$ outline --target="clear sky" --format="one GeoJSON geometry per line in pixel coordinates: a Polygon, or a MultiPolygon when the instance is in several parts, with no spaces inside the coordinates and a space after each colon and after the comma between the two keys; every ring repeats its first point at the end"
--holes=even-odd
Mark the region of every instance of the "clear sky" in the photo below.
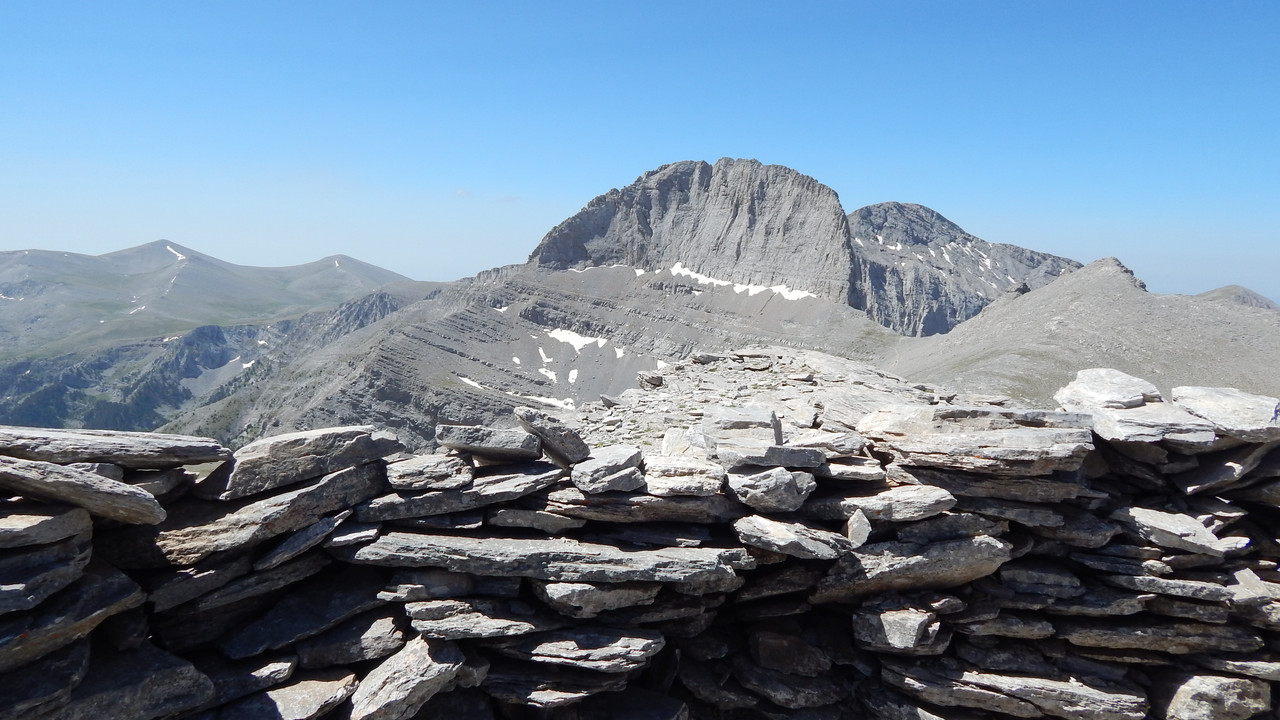
{"type": "Polygon", "coordinates": [[[597,195],[673,160],[745,157],[796,168],[837,190],[847,211],[887,199],[929,205],[979,237],[1087,260],[1116,255],[1158,292],[1194,293],[1236,282],[1280,301],[1280,2],[1083,1],[687,2],[231,2],[6,0],[0,11],[0,250],[36,248],[98,254],[164,238],[241,265],[284,265],[341,252],[419,279],[449,280],[525,259],[544,233],[597,195]]]}

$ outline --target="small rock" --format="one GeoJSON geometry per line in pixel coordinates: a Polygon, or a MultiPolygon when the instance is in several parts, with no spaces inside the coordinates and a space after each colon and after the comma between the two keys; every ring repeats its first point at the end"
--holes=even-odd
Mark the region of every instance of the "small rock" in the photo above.
{"type": "Polygon", "coordinates": [[[388,464],[386,469],[388,483],[393,489],[414,491],[458,489],[469,486],[473,478],[473,471],[470,465],[455,455],[436,454],[419,456],[388,464]]]}
{"type": "Polygon", "coordinates": [[[434,695],[446,687],[458,673],[467,658],[452,642],[415,637],[407,642],[401,650],[385,660],[366,675],[351,697],[352,705],[351,720],[409,720],[434,695]]]}
{"type": "Polygon", "coordinates": [[[592,452],[577,432],[561,421],[538,410],[527,407],[515,407],[514,413],[521,426],[528,432],[538,436],[542,441],[543,450],[558,464],[566,467],[586,459],[592,452]]]}
{"type": "Polygon", "coordinates": [[[728,487],[733,496],[743,503],[762,512],[786,512],[793,511],[801,507],[809,495],[817,486],[811,474],[804,472],[793,472],[780,467],[750,475],[732,474],[728,475],[728,487]]]}
{"type": "Polygon", "coordinates": [[[593,494],[610,491],[627,491],[634,490],[642,486],[645,480],[639,472],[629,473],[625,471],[639,468],[642,458],[641,449],[631,446],[613,445],[592,450],[591,456],[575,465],[572,470],[570,478],[574,485],[584,492],[593,494]]]}
{"type": "Polygon", "coordinates": [[[541,456],[541,442],[537,436],[520,429],[499,429],[480,426],[436,425],[436,440],[441,446],[461,452],[465,452],[498,460],[509,461],[536,460],[541,456]]]}
{"type": "Polygon", "coordinates": [[[236,451],[234,466],[224,480],[212,475],[197,485],[197,496],[225,500],[249,496],[272,489],[291,485],[349,468],[365,464],[403,450],[403,446],[392,433],[377,430],[372,426],[348,426],[283,434],[254,441],[236,451]]]}

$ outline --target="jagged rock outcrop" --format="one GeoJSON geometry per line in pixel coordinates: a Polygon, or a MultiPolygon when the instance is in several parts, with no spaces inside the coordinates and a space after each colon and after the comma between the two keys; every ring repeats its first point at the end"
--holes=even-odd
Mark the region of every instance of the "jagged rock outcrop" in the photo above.
{"type": "Polygon", "coordinates": [[[634,184],[594,198],[587,207],[549,232],[531,255],[529,264],[559,271],[619,264],[651,271],[675,269],[708,283],[804,292],[866,311],[873,320],[906,336],[944,333],[1008,291],[1037,288],[1080,265],[1070,260],[1009,245],[992,244],[970,235],[936,212],[917,204],[887,203],[869,206],[845,216],[833,190],[789,168],[724,157],[713,165],[693,161],[670,164],[640,176],[634,184]]]}
{"type": "Polygon", "coordinates": [[[1216,388],[1179,387],[1168,404],[1142,380],[1089,371],[1060,394],[1068,411],[1023,410],[926,390],[813,353],[760,348],[690,361],[645,374],[643,388],[556,418],[534,418],[561,448],[585,444],[590,454],[576,461],[557,450],[553,463],[509,456],[513,430],[447,431],[467,448],[407,458],[390,438],[368,427],[343,427],[252,443],[208,475],[180,471],[184,463],[228,452],[197,438],[121,436],[112,445],[127,465],[146,447],[146,469],[127,469],[101,456],[102,438],[69,456],[75,433],[8,431],[22,443],[0,443],[0,455],[46,451],[47,477],[57,487],[66,472],[103,475],[97,494],[148,495],[164,516],[111,520],[110,503],[24,484],[0,508],[0,718],[452,717],[482,720],[537,715],[549,718],[1060,718],[1244,718],[1271,711],[1273,683],[1280,682],[1280,557],[1273,539],[1280,457],[1276,399],[1216,388]],[[578,474],[638,474],[639,486],[574,481],[578,474]],[[255,469],[282,477],[279,482],[225,482],[255,469]],[[1141,427],[1140,436],[1110,432],[1109,427],[1141,427]],[[1166,404],[1183,415],[1143,413],[1166,404]]]}
{"type": "Polygon", "coordinates": [[[1076,261],[1012,245],[987,242],[968,233],[932,209],[916,204],[887,202],[861,208],[848,215],[849,231],[857,260],[850,304],[865,310],[870,317],[901,334],[913,336],[944,334],[1005,294],[1026,292],[1043,286],[1080,266],[1076,261]]]}

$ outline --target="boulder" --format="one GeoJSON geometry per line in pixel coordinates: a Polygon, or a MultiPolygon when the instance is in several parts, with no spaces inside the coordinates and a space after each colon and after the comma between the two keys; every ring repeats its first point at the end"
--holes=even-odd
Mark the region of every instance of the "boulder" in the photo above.
{"type": "Polygon", "coordinates": [[[445,425],[436,425],[436,441],[442,446],[459,452],[470,453],[490,459],[506,461],[525,461],[538,459],[541,455],[541,442],[537,436],[520,429],[502,429],[479,426],[445,425]]]}
{"type": "Polygon", "coordinates": [[[786,512],[793,511],[801,507],[816,485],[812,475],[806,472],[793,472],[780,467],[752,474],[729,473],[727,484],[730,493],[745,505],[762,512],[786,512]]]}
{"type": "Polygon", "coordinates": [[[737,519],[732,526],[740,541],[747,545],[803,559],[832,560],[855,548],[848,537],[827,530],[798,523],[781,522],[757,515],[737,519]]]}
{"type": "Polygon", "coordinates": [[[231,457],[231,451],[212,439],[170,434],[81,429],[67,430],[8,426],[0,426],[0,455],[29,460],[61,464],[85,462],[93,463],[102,462],[135,469],[159,469],[221,461],[231,457]]]}
{"type": "Polygon", "coordinates": [[[1121,409],[1132,408],[1164,400],[1155,385],[1117,370],[1106,368],[1092,368],[1078,371],[1076,379],[1056,392],[1053,399],[1063,408],[1070,411],[1089,411],[1093,409],[1121,409]]]}
{"type": "Polygon", "coordinates": [[[473,478],[473,468],[458,456],[442,454],[418,456],[388,464],[386,469],[388,484],[396,490],[421,491],[458,489],[470,485],[473,478]]]}
{"type": "Polygon", "coordinates": [[[541,438],[543,451],[558,464],[567,467],[586,459],[591,454],[591,450],[578,433],[562,421],[543,412],[529,407],[515,407],[514,413],[521,426],[528,432],[541,438]]]}
{"type": "Polygon", "coordinates": [[[291,433],[264,438],[248,444],[236,451],[234,467],[227,476],[212,475],[198,485],[197,491],[201,497],[229,500],[253,495],[368,463],[403,450],[403,446],[392,433],[377,430],[372,426],[349,426],[291,433]]]}
{"type": "Polygon", "coordinates": [[[1175,405],[1211,423],[1219,434],[1248,442],[1262,443],[1280,440],[1280,399],[1273,397],[1248,393],[1231,388],[1182,386],[1173,388],[1172,398],[1175,405]]]}
{"type": "Polygon", "coordinates": [[[1195,675],[1178,684],[1168,703],[1165,713],[1166,720],[1243,720],[1271,710],[1270,684],[1257,679],[1222,676],[1195,675]]]}
{"type": "Polygon", "coordinates": [[[356,518],[363,522],[370,522],[439,515],[470,510],[518,498],[553,485],[560,479],[564,470],[545,461],[520,465],[502,466],[502,472],[475,477],[470,485],[461,488],[420,492],[403,491],[373,499],[357,507],[356,518]]]}
{"type": "Polygon", "coordinates": [[[351,698],[352,703],[351,720],[409,720],[434,695],[446,687],[458,673],[466,659],[462,652],[452,642],[415,637],[408,641],[401,650],[383,661],[363,678],[351,698]]]}
{"type": "Polygon", "coordinates": [[[0,489],[27,497],[66,503],[83,508],[92,515],[131,524],[157,524],[166,518],[166,512],[153,495],[124,482],[110,479],[95,473],[41,461],[27,460],[0,456],[0,489]]]}
{"type": "Polygon", "coordinates": [[[628,472],[639,468],[643,458],[639,448],[631,446],[614,445],[594,449],[589,457],[575,464],[571,472],[570,479],[577,488],[585,493],[594,494],[611,491],[628,491],[637,489],[645,483],[640,471],[628,472]]]}

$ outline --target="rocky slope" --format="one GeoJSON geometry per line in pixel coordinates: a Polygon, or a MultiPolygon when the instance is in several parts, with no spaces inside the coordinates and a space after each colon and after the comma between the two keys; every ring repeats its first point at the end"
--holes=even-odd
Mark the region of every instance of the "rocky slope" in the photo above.
{"type": "Polygon", "coordinates": [[[884,203],[863,208],[845,217],[838,196],[829,188],[789,168],[724,158],[713,166],[703,162],[680,162],[646,173],[631,185],[595,198],[583,210],[548,233],[530,257],[531,265],[559,270],[618,264],[650,270],[679,268],[716,281],[748,286],[785,288],[865,310],[870,318],[904,335],[926,335],[945,332],[1005,292],[1026,285],[1033,289],[1080,265],[1074,261],[1013,246],[991,244],[970,235],[934,211],[919,205],[884,203]]]}
{"type": "Polygon", "coordinates": [[[1080,266],[1075,261],[1011,245],[989,243],[966,232],[935,211],[920,205],[891,202],[864,207],[848,215],[849,229],[858,259],[850,304],[866,310],[869,316],[903,335],[924,336],[945,333],[1006,293],[1035,289],[1080,266]]]}
{"type": "Polygon", "coordinates": [[[1212,297],[1152,294],[1121,262],[1109,257],[1069,274],[1041,289],[994,303],[948,334],[900,343],[881,363],[888,371],[921,380],[939,382],[976,392],[1005,393],[1039,406],[1051,406],[1053,391],[1070,380],[1078,369],[1101,366],[1112,367],[1149,379],[1167,393],[1174,385],[1226,385],[1271,395],[1280,394],[1280,374],[1275,371],[1274,358],[1280,354],[1280,313],[1212,297]]]}
{"type": "Polygon", "coordinates": [[[182,333],[201,325],[265,324],[355,299],[389,283],[408,281],[404,276],[343,256],[333,256],[303,265],[277,268],[248,267],[231,264],[164,240],[99,256],[36,250],[0,252],[0,360],[30,356],[33,351],[44,357],[182,333]]]}
{"type": "Polygon", "coordinates": [[[1280,672],[1280,554],[1273,532],[1280,492],[1280,400],[1222,388],[1179,387],[1167,398],[1146,381],[1110,369],[1089,369],[1055,395],[1066,411],[1027,410],[929,393],[846,359],[780,348],[756,348],[674,364],[611,404],[561,416],[517,408],[518,429],[441,424],[435,432],[447,451],[407,457],[395,436],[371,426],[339,427],[258,439],[233,454],[212,440],[182,436],[0,428],[0,523],[0,720],[306,718],[499,720],[841,720],[964,719],[1235,720],[1271,716],[1280,672]]]}

